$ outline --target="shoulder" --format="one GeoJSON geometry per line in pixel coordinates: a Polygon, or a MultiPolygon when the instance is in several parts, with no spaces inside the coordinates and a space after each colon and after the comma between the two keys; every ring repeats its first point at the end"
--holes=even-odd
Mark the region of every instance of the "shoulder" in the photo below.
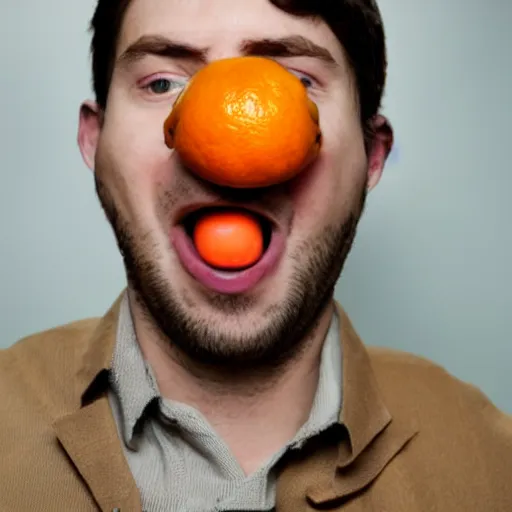
{"type": "Polygon", "coordinates": [[[40,493],[42,502],[36,502],[35,491],[54,486],[55,491],[64,480],[68,492],[65,496],[72,494],[75,500],[81,500],[82,486],[77,487],[76,473],[69,470],[69,464],[58,444],[53,427],[54,420],[76,407],[76,373],[93,332],[98,324],[98,319],[89,319],[71,323],[25,337],[10,347],[0,351],[0,508],[12,506],[11,510],[25,510],[36,509],[38,505],[46,510],[55,510],[44,506],[51,493],[40,493]]]}
{"type": "Polygon", "coordinates": [[[411,425],[416,433],[406,446],[396,464],[389,469],[389,476],[406,480],[408,487],[423,497],[425,509],[438,510],[439,503],[444,503],[445,510],[512,510],[512,492],[510,486],[510,476],[512,472],[512,417],[496,407],[486,395],[476,387],[453,376],[441,366],[424,358],[401,352],[379,348],[369,348],[368,352],[382,398],[391,415],[392,423],[411,425]]]}
{"type": "Polygon", "coordinates": [[[7,349],[0,350],[0,395],[5,397],[7,392],[13,400],[32,395],[41,395],[38,391],[45,392],[49,394],[64,387],[66,380],[71,379],[78,366],[87,347],[87,343],[98,324],[100,319],[92,318],[77,321],[40,332],[21,339],[7,349]]]}
{"type": "Polygon", "coordinates": [[[53,359],[56,353],[65,353],[70,356],[79,352],[81,348],[97,326],[100,318],[91,318],[76,321],[27,336],[21,339],[8,348],[0,350],[0,367],[11,364],[16,361],[25,363],[30,362],[34,359],[39,361],[43,360],[53,359]]]}
{"type": "Polygon", "coordinates": [[[469,407],[472,411],[486,409],[492,405],[490,399],[480,390],[475,386],[456,377],[439,364],[420,356],[405,352],[385,348],[373,347],[367,347],[371,363],[380,387],[388,400],[394,401],[398,400],[415,403],[423,408],[434,406],[439,407],[445,404],[451,407],[457,406],[463,408],[469,407]]]}
{"type": "Polygon", "coordinates": [[[483,459],[496,461],[498,465],[506,464],[508,470],[512,471],[512,416],[497,408],[490,398],[474,385],[460,380],[441,366],[424,358],[407,353],[381,348],[371,347],[368,351],[377,381],[385,402],[389,407],[392,415],[411,418],[417,425],[419,432],[418,441],[446,453],[450,453],[455,459],[460,455],[462,460],[468,460],[469,454],[473,454],[473,461],[478,458],[477,454],[482,454],[483,459]]]}

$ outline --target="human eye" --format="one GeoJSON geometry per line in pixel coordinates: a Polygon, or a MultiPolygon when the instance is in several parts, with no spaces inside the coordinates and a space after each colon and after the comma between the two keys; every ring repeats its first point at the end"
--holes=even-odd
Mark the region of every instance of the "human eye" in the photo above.
{"type": "Polygon", "coordinates": [[[155,76],[157,77],[152,77],[142,83],[142,89],[148,93],[152,95],[159,96],[176,93],[180,92],[183,87],[185,86],[186,82],[186,78],[177,78],[165,76],[155,76]]]}
{"type": "Polygon", "coordinates": [[[317,81],[310,75],[306,73],[292,69],[288,70],[293,74],[298,77],[304,86],[308,89],[315,87],[317,85],[317,81]]]}

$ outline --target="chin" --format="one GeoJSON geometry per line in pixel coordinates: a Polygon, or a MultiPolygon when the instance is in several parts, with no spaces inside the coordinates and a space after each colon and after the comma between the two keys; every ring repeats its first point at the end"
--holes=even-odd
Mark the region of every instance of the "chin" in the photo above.
{"type": "Polygon", "coordinates": [[[252,288],[239,293],[222,293],[199,282],[181,268],[182,277],[178,283],[174,282],[173,287],[179,289],[178,295],[182,296],[183,307],[192,312],[192,315],[201,314],[205,317],[210,316],[214,320],[222,319],[229,322],[248,324],[257,321],[259,322],[272,311],[276,310],[285,299],[283,292],[288,288],[278,271],[263,279],[252,288]]]}

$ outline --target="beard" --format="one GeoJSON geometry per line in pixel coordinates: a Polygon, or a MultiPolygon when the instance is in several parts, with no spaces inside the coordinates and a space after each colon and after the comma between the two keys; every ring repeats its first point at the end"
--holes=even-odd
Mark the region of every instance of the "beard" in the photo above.
{"type": "MultiPolygon", "coordinates": [[[[217,323],[192,313],[196,307],[193,300],[185,290],[180,294],[170,279],[164,276],[158,264],[160,253],[150,242],[150,233],[141,236],[134,233],[129,224],[121,215],[107,187],[96,173],[95,178],[96,189],[101,205],[114,232],[124,263],[128,282],[145,316],[171,349],[176,349],[190,361],[200,365],[224,370],[236,374],[247,372],[273,372],[297,357],[307,345],[322,313],[332,300],[335,286],[353,243],[358,223],[364,209],[367,189],[360,191],[354,210],[340,224],[325,227],[314,239],[303,241],[290,256],[293,267],[292,276],[286,284],[288,290],[285,299],[268,307],[263,313],[260,322],[249,326],[241,324],[236,333],[223,328],[222,318],[217,323]]],[[[210,307],[226,317],[235,317],[241,321],[257,301],[249,295],[226,295],[204,292],[210,307]]]]}

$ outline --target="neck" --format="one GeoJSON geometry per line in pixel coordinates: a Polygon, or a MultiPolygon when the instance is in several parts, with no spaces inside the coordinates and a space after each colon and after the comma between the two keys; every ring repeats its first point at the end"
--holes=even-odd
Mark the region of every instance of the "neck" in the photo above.
{"type": "Polygon", "coordinates": [[[307,342],[301,344],[305,348],[289,363],[279,368],[278,372],[267,373],[261,372],[239,375],[213,368],[199,365],[179,353],[148,324],[147,317],[136,300],[130,300],[132,314],[137,335],[144,356],[153,369],[160,391],[165,398],[192,406],[201,413],[229,447],[243,469],[248,474],[256,470],[267,460],[291,440],[309,417],[318,383],[322,347],[333,312],[333,307],[330,303],[322,312],[313,331],[309,333],[307,342]]]}

